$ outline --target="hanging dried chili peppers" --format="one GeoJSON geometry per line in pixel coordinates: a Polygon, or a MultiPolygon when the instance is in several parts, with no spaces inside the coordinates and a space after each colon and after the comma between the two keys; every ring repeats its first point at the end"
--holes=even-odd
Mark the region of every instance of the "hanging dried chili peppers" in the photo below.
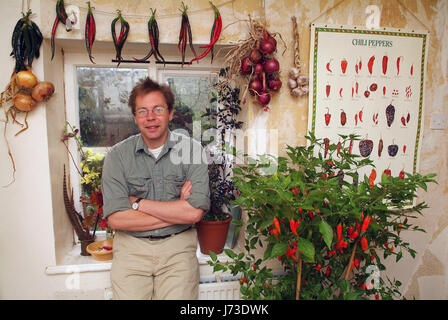
{"type": "Polygon", "coordinates": [[[155,18],[155,14],[156,10],[150,9],[152,13],[152,14],[148,24],[149,39],[150,41],[151,49],[147,55],[143,58],[142,59],[138,59],[134,58],[134,60],[139,61],[146,61],[154,54],[155,59],[160,62],[161,61],[166,62],[160,53],[158,48],[159,44],[159,31],[156,19],[155,18]]]}
{"type": "Polygon", "coordinates": [[[180,30],[178,47],[182,57],[182,66],[183,66],[185,59],[186,47],[188,41],[189,43],[190,48],[193,53],[195,58],[197,59],[197,55],[194,49],[192,41],[192,35],[191,28],[188,17],[187,12],[188,7],[182,2],[183,9],[181,10],[182,14],[181,28],[180,30]]]}
{"type": "Polygon", "coordinates": [[[129,24],[122,16],[121,14],[121,10],[117,10],[117,12],[118,16],[114,19],[113,20],[111,24],[111,31],[115,49],[116,51],[116,60],[118,60],[118,64],[117,67],[118,67],[123,59],[121,55],[121,52],[127,38],[130,29],[129,24]],[[121,27],[120,29],[120,33],[118,39],[117,39],[115,30],[115,26],[119,19],[121,27]]]}
{"type": "Polygon", "coordinates": [[[92,9],[90,5],[90,0],[88,3],[88,10],[85,27],[85,38],[87,50],[89,57],[90,61],[95,64],[93,57],[91,53],[91,50],[95,39],[96,29],[95,21],[93,16],[92,9]]]}
{"type": "Polygon", "coordinates": [[[194,61],[198,61],[208,55],[208,53],[212,52],[211,55],[211,63],[213,63],[213,57],[214,59],[213,50],[214,46],[218,40],[220,36],[222,28],[222,19],[219,11],[217,7],[211,2],[210,3],[213,8],[215,13],[215,17],[214,22],[212,29],[210,43],[207,45],[202,46],[199,48],[206,48],[206,49],[200,56],[195,58],[191,60],[189,64],[190,64],[194,61]]]}
{"type": "Polygon", "coordinates": [[[59,22],[60,22],[66,26],[66,31],[68,32],[72,30],[71,25],[73,24],[72,23],[68,18],[67,14],[65,10],[64,0],[58,0],[56,4],[56,17],[52,28],[51,39],[51,50],[52,54],[51,59],[52,61],[54,56],[55,42],[55,36],[56,32],[59,22]]]}

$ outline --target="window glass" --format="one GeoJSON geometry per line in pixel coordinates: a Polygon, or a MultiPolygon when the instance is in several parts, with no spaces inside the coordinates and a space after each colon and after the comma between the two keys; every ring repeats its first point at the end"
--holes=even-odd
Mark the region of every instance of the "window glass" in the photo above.
{"type": "Polygon", "coordinates": [[[76,72],[78,88],[79,115],[81,139],[85,147],[106,147],[111,146],[134,134],[138,133],[138,129],[135,125],[131,111],[128,105],[128,99],[132,88],[136,85],[139,80],[148,76],[148,69],[128,68],[119,68],[77,67],[76,72]]]}
{"type": "Polygon", "coordinates": [[[170,130],[181,129],[186,129],[191,135],[193,132],[193,122],[196,121],[200,122],[201,128],[201,134],[205,130],[212,127],[216,127],[216,117],[206,116],[207,109],[216,109],[216,102],[212,95],[212,87],[216,84],[217,80],[216,75],[209,73],[197,74],[199,75],[163,74],[163,81],[168,83],[175,97],[175,103],[173,119],[170,123],[170,130]]]}

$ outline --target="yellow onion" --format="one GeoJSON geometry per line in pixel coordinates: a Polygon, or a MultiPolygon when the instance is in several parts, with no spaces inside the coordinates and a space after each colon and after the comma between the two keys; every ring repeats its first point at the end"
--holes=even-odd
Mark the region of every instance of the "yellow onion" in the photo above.
{"type": "Polygon", "coordinates": [[[30,71],[21,71],[16,74],[16,81],[17,85],[26,88],[33,88],[37,85],[38,81],[37,77],[30,71]]]}
{"type": "Polygon", "coordinates": [[[39,82],[33,89],[31,95],[33,99],[40,102],[41,101],[45,101],[49,99],[53,94],[55,90],[54,86],[51,82],[45,81],[41,81],[43,82],[39,82]]]}
{"type": "Polygon", "coordinates": [[[33,100],[32,97],[26,94],[22,93],[17,93],[14,98],[14,107],[21,111],[25,111],[24,112],[33,110],[36,106],[36,101],[33,100]]]}

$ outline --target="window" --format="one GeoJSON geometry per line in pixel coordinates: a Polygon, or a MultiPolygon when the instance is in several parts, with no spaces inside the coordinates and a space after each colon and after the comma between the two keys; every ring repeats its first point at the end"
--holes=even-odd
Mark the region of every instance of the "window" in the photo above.
{"type": "Polygon", "coordinates": [[[77,67],[76,72],[78,91],[79,119],[79,125],[82,142],[85,147],[106,147],[111,146],[138,132],[130,109],[128,106],[128,100],[131,90],[139,80],[148,76],[148,70],[135,68],[115,68],[93,67],[77,67]]]}
{"type": "MultiPolygon", "coordinates": [[[[160,83],[167,83],[172,89],[175,96],[174,116],[170,129],[185,129],[191,134],[193,130],[193,123],[200,124],[202,132],[214,125],[215,120],[209,117],[204,117],[207,108],[216,108],[216,102],[211,102],[210,88],[217,80],[218,69],[216,62],[212,69],[210,65],[189,67],[165,67],[161,64],[130,64],[122,63],[118,69],[111,61],[112,54],[95,54],[96,65],[91,64],[84,51],[80,52],[73,51],[65,53],[65,88],[67,121],[79,128],[82,141],[85,148],[90,149],[94,152],[106,152],[109,147],[138,132],[128,102],[130,92],[139,80],[148,76],[156,80],[160,83]]],[[[79,200],[81,194],[80,175],[70,160],[70,178],[75,208],[79,212],[83,212],[82,205],[79,200]]],[[[74,141],[69,141],[69,149],[78,165],[81,161],[74,141]]]]}

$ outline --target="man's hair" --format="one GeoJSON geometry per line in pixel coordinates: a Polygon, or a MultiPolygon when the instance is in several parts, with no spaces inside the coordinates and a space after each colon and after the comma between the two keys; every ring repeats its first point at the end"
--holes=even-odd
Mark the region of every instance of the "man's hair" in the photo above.
{"type": "Polygon", "coordinates": [[[132,90],[130,95],[128,104],[131,108],[133,114],[135,114],[136,100],[137,96],[145,95],[152,92],[157,91],[163,94],[168,107],[169,111],[173,110],[174,104],[174,96],[169,86],[167,85],[161,85],[148,77],[144,79],[141,79],[138,83],[132,90]]]}

